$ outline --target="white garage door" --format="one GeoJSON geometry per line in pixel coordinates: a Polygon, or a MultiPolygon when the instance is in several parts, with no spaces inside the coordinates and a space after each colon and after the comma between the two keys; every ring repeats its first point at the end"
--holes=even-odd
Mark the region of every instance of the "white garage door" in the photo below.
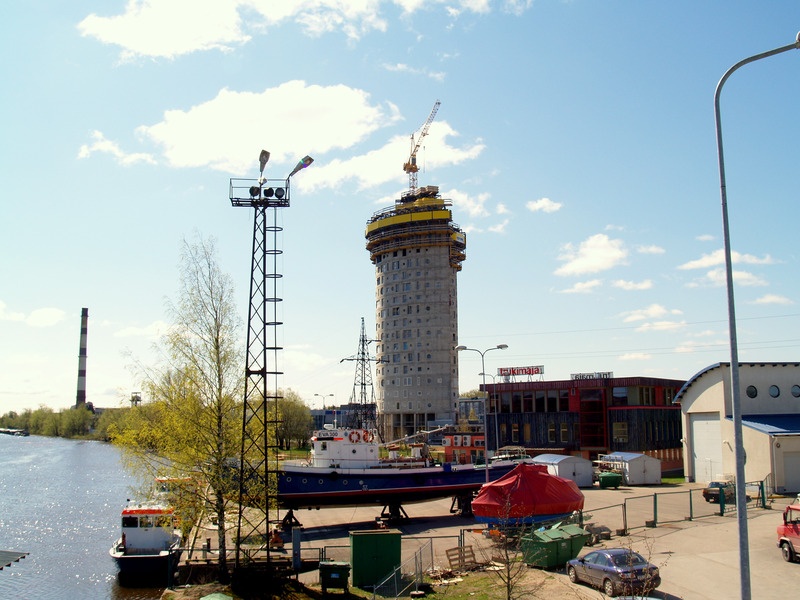
{"type": "Polygon", "coordinates": [[[800,452],[788,452],[783,454],[784,480],[784,489],[780,493],[793,492],[800,492],[800,452]]]}
{"type": "Polygon", "coordinates": [[[695,475],[695,482],[707,482],[713,480],[717,475],[722,474],[722,458],[720,424],[719,413],[690,413],[689,420],[691,432],[692,456],[692,471],[695,475]]]}

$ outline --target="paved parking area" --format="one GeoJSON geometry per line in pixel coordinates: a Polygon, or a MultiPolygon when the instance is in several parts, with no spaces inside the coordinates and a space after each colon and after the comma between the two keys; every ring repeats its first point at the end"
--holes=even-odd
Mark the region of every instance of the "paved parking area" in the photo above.
{"type": "MultiPolygon", "coordinates": [[[[583,490],[586,499],[584,510],[593,524],[608,527],[613,537],[602,545],[632,547],[661,567],[662,583],[657,595],[669,599],[740,598],[738,524],[735,512],[720,516],[713,514],[719,507],[703,502],[698,484],[611,488],[583,490]],[[617,536],[617,530],[624,529],[624,516],[627,521],[628,536],[617,536]],[[688,521],[690,511],[695,518],[688,521]]],[[[753,508],[748,511],[748,529],[752,599],[777,600],[795,596],[800,588],[800,563],[785,563],[775,543],[777,526],[780,522],[783,507],[791,501],[787,498],[773,499],[770,509],[753,508]]],[[[483,528],[473,520],[449,514],[451,501],[447,499],[404,505],[410,520],[393,526],[403,534],[402,554],[405,561],[428,539],[433,540],[435,565],[449,567],[444,550],[458,546],[459,540],[475,547],[478,560],[491,558],[491,543],[478,531],[483,528]]],[[[296,516],[302,524],[301,542],[304,557],[323,547],[333,560],[349,560],[349,533],[354,530],[373,530],[382,506],[333,508],[297,512],[296,516]]],[[[314,584],[318,579],[318,572],[301,574],[302,581],[314,584]]],[[[582,552],[592,551],[587,546],[582,552]]]]}

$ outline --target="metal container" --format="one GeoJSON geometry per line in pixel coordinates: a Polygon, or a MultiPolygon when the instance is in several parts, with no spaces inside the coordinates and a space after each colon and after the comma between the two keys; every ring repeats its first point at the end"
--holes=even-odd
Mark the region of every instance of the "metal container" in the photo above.
{"type": "Polygon", "coordinates": [[[349,579],[351,564],[347,562],[321,561],[319,565],[321,589],[324,594],[329,589],[342,589],[347,593],[349,585],[349,579]]]}

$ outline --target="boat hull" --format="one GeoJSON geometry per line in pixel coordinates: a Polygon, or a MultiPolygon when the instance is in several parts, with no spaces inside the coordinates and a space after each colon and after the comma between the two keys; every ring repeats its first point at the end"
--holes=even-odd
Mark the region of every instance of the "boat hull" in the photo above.
{"type": "MultiPolygon", "coordinates": [[[[448,497],[465,496],[477,492],[486,481],[486,471],[485,467],[469,465],[463,466],[442,465],[432,467],[402,468],[337,469],[299,466],[294,467],[284,466],[278,477],[278,502],[286,509],[314,508],[329,506],[398,505],[448,497]]],[[[516,463],[490,465],[488,481],[494,481],[507,473],[515,467],[516,463]]]]}
{"type": "Polygon", "coordinates": [[[151,554],[144,550],[136,553],[127,553],[123,547],[121,537],[108,552],[117,565],[119,581],[124,587],[148,586],[156,583],[169,585],[172,581],[183,550],[178,546],[162,551],[153,550],[151,554]]]}

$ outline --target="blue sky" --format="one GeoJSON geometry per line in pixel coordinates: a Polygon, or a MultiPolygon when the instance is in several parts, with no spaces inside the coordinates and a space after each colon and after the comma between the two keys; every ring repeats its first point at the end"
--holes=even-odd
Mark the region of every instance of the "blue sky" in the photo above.
{"type": "MultiPolygon", "coordinates": [[[[322,1],[220,0],[202,5],[188,0],[29,0],[4,7],[5,32],[0,39],[3,123],[2,282],[0,290],[0,413],[43,405],[64,409],[75,402],[81,307],[89,307],[88,399],[98,406],[123,406],[140,385],[129,366],[153,361],[152,346],[166,325],[165,298],[175,298],[181,241],[199,234],[216,238],[221,266],[234,279],[243,321],[247,312],[253,212],[229,205],[229,177],[258,177],[258,154],[263,147],[272,153],[266,175],[283,178],[306,153],[316,162],[293,179],[291,208],[283,210],[282,303],[283,382],[318,407],[321,394],[346,403],[353,391],[356,355],[361,321],[374,333],[374,271],[365,248],[365,222],[409,187],[403,168],[411,139],[439,99],[442,104],[419,153],[419,185],[436,185],[453,204],[454,219],[467,233],[467,259],[459,276],[459,342],[479,350],[507,343],[509,349],[486,354],[486,367],[545,365],[545,379],[564,379],[577,372],[612,371],[618,376],[649,375],[684,379],[729,355],[713,93],[723,73],[742,58],[794,42],[800,26],[798,2],[519,0],[326,0],[322,1]]],[[[800,171],[794,145],[800,134],[800,50],[742,67],[724,86],[722,107],[740,351],[742,361],[800,361],[800,285],[796,230],[800,171]]],[[[460,355],[461,391],[477,388],[481,366],[477,352],[460,355]]]]}

